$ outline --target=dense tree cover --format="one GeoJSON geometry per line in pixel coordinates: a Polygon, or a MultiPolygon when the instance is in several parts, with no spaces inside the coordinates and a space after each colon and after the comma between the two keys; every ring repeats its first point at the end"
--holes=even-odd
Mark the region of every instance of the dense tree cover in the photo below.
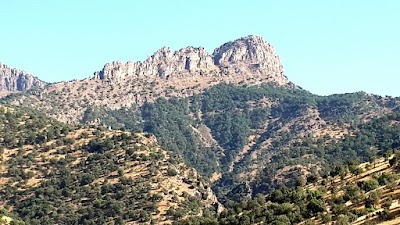
{"type": "Polygon", "coordinates": [[[156,135],[160,144],[169,150],[184,157],[190,166],[195,166],[201,172],[208,175],[217,170],[217,163],[218,161],[215,155],[215,151],[212,147],[202,146],[199,138],[195,133],[193,129],[194,123],[190,118],[189,104],[187,99],[178,99],[174,98],[169,100],[163,99],[159,99],[154,103],[147,103],[142,108],[142,116],[144,120],[144,124],[143,131],[156,135]]]}
{"type": "Polygon", "coordinates": [[[152,103],[122,111],[103,112],[104,122],[109,114],[114,122],[125,124],[126,129],[141,130],[155,134],[161,145],[183,157],[187,163],[208,177],[214,172],[221,172],[223,176],[214,186],[214,190],[224,199],[239,200],[249,194],[267,193],[272,189],[283,184],[293,186],[301,172],[293,171],[282,181],[277,182],[274,178],[277,172],[285,166],[296,165],[314,165],[310,179],[326,175],[337,167],[349,162],[365,162],[390,149],[398,147],[398,125],[392,126],[389,122],[397,119],[386,117],[366,123],[360,119],[362,114],[381,115],[383,107],[395,108],[398,100],[390,99],[386,100],[378,96],[369,95],[363,92],[326,96],[317,96],[301,89],[280,87],[269,84],[248,87],[225,84],[219,84],[199,94],[183,99],[159,99],[152,103]],[[316,109],[325,123],[348,129],[351,134],[347,135],[341,140],[337,141],[328,136],[317,138],[309,136],[298,138],[311,128],[306,124],[310,109],[316,109]],[[262,168],[250,184],[237,174],[245,173],[255,162],[248,153],[232,167],[232,163],[247,144],[250,135],[259,135],[248,152],[259,150],[263,153],[257,159],[262,168]],[[196,129],[204,125],[209,128],[216,144],[206,144],[196,129]],[[269,140],[272,144],[265,150],[264,143],[269,140]],[[288,126],[287,132],[280,129],[284,126],[288,126]],[[130,125],[124,123],[131,117],[130,125]],[[310,154],[314,157],[303,157],[310,154]]]}
{"type": "Polygon", "coordinates": [[[282,106],[272,109],[276,117],[292,110],[295,104],[307,105],[308,101],[316,103],[311,94],[306,91],[282,88],[267,84],[260,87],[240,87],[232,85],[220,84],[210,89],[201,95],[195,95],[189,98],[183,99],[172,98],[168,100],[160,98],[153,103],[146,103],[140,109],[135,107],[129,109],[110,111],[102,109],[88,109],[82,122],[92,121],[98,118],[104,123],[118,128],[123,126],[133,131],[142,130],[156,135],[162,146],[183,156],[187,163],[206,175],[210,175],[214,172],[219,170],[217,163],[226,168],[236,155],[246,143],[251,129],[257,129],[264,125],[271,113],[271,109],[260,106],[256,107],[250,107],[252,101],[259,101],[266,97],[278,100],[284,98],[282,106]],[[219,149],[214,146],[209,147],[204,145],[193,129],[198,127],[201,122],[210,128],[215,139],[225,150],[223,159],[216,156],[219,149]],[[140,111],[140,120],[137,116],[140,111]]]}

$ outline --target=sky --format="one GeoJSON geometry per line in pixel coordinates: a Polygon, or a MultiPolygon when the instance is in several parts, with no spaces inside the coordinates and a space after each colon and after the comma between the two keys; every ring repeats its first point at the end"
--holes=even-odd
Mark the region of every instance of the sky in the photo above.
{"type": "Polygon", "coordinates": [[[40,0],[0,0],[0,62],[29,72],[48,82],[64,81],[91,77],[94,71],[101,70],[104,64],[113,61],[143,61],[161,47],[168,46],[175,50],[188,46],[205,47],[209,53],[224,43],[252,34],[261,36],[274,46],[283,63],[285,73],[290,81],[314,93],[324,95],[360,91],[382,95],[400,96],[400,55],[400,0],[287,0],[283,1],[261,0],[196,0],[192,1],[170,0],[135,1],[131,0],[76,0],[62,1],[40,0]]]}

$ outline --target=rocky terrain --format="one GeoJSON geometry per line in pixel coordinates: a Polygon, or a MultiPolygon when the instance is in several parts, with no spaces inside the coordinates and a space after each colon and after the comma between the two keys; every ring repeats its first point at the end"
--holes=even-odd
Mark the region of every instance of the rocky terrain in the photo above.
{"type": "Polygon", "coordinates": [[[16,92],[23,91],[33,88],[41,88],[45,86],[46,84],[45,82],[40,80],[32,75],[26,72],[19,69],[13,68],[11,68],[4,64],[0,62],[0,96],[4,96],[8,94],[16,92]]]}
{"type": "Polygon", "coordinates": [[[215,50],[211,56],[204,48],[187,47],[175,52],[166,47],[162,48],[143,62],[132,62],[122,63],[117,61],[105,65],[101,71],[95,72],[92,78],[49,85],[36,91],[11,97],[12,104],[23,105],[46,111],[50,115],[62,121],[72,123],[79,122],[89,106],[98,106],[113,109],[118,109],[122,107],[130,107],[134,105],[141,105],[145,102],[151,102],[160,97],[187,97],[201,92],[210,87],[223,82],[245,85],[256,85],[267,82],[289,87],[296,87],[290,83],[285,75],[279,58],[271,45],[258,36],[248,36],[225,44],[215,50]]]}
{"type": "Polygon", "coordinates": [[[229,42],[214,50],[212,56],[203,48],[185,47],[173,53],[167,46],[162,48],[143,62],[132,62],[122,63],[118,61],[105,65],[101,71],[95,72],[94,77],[96,79],[116,81],[137,77],[157,77],[168,80],[174,78],[179,78],[183,79],[193,77],[235,77],[242,80],[244,76],[252,78],[258,76],[262,78],[264,82],[272,82],[281,85],[285,85],[289,83],[284,73],[280,60],[273,47],[259,36],[249,36],[230,42],[229,42]]]}

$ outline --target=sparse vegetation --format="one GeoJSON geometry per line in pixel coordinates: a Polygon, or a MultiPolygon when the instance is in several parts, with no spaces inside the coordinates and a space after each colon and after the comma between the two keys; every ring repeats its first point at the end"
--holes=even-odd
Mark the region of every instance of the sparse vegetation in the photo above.
{"type": "Polygon", "coordinates": [[[1,183],[2,206],[12,208],[12,212],[18,216],[15,220],[17,224],[18,218],[28,224],[105,224],[111,221],[115,224],[122,224],[129,222],[151,223],[149,222],[166,223],[170,218],[165,212],[171,207],[183,211],[185,215],[196,215],[205,208],[218,203],[209,198],[202,199],[202,193],[207,192],[199,176],[187,168],[179,157],[172,158],[168,153],[159,147],[151,135],[143,134],[134,134],[118,131],[108,131],[100,127],[79,127],[69,126],[48,118],[43,115],[32,110],[5,106],[0,106],[0,138],[2,142],[1,183]],[[170,190],[179,194],[186,190],[186,197],[175,197],[169,193],[162,193],[162,189],[167,188],[170,184],[174,186],[170,190]],[[185,177],[192,173],[191,178],[185,177]],[[199,184],[194,188],[193,183],[199,184]]]}

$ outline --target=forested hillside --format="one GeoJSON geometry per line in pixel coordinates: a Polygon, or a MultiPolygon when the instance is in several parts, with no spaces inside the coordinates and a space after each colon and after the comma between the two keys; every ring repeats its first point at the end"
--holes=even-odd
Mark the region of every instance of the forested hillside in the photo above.
{"type": "Polygon", "coordinates": [[[386,158],[382,158],[359,165],[352,163],[338,167],[323,179],[316,180],[299,177],[292,188],[284,187],[272,191],[267,195],[258,195],[254,198],[247,198],[240,202],[232,202],[225,211],[219,214],[214,214],[202,217],[193,217],[180,221],[174,222],[175,225],[189,225],[196,224],[200,225],[223,224],[229,225],[272,224],[276,225],[297,224],[338,224],[342,225],[349,224],[400,224],[400,191],[399,187],[400,177],[400,154],[398,150],[394,156],[391,151],[386,154],[386,158]]]}
{"type": "Polygon", "coordinates": [[[142,223],[162,224],[190,215],[200,215],[206,210],[218,211],[221,207],[206,181],[193,169],[186,166],[178,156],[172,156],[166,151],[159,147],[154,136],[141,133],[134,134],[115,130],[107,130],[103,127],[69,126],[51,119],[31,109],[0,106],[0,133],[1,153],[0,194],[3,219],[13,221],[23,221],[27,224],[111,224],[142,223]]]}
{"type": "Polygon", "coordinates": [[[326,96],[318,96],[300,89],[280,87],[270,84],[251,87],[221,84],[213,87],[201,94],[186,98],[159,99],[152,103],[148,102],[141,107],[125,108],[118,110],[107,110],[103,108],[94,108],[87,111],[82,122],[86,123],[95,121],[112,127],[152,133],[156,136],[162,146],[183,157],[187,163],[195,168],[214,182],[214,189],[222,200],[239,200],[244,197],[255,196],[259,193],[266,193],[275,188],[284,185],[293,186],[297,177],[304,175],[308,177],[322,177],[337,166],[350,162],[365,162],[390,149],[398,147],[399,139],[398,132],[400,128],[398,122],[399,100],[395,98],[375,96],[361,92],[349,94],[326,96]]]}

